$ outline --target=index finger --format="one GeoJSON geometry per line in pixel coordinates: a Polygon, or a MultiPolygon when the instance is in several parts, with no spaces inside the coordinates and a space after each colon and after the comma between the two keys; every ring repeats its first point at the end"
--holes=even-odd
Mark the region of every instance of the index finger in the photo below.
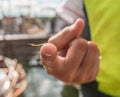
{"type": "Polygon", "coordinates": [[[84,23],[83,19],[77,19],[75,23],[72,25],[65,28],[57,34],[52,37],[48,40],[49,43],[53,43],[57,48],[59,50],[66,46],[69,42],[81,34],[84,27],[84,23]]]}

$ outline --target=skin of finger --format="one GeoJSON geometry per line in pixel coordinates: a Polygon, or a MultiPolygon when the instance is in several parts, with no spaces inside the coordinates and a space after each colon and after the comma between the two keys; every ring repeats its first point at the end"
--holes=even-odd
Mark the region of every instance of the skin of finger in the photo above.
{"type": "Polygon", "coordinates": [[[100,53],[99,48],[96,46],[98,45],[96,45],[92,42],[88,44],[93,45],[93,48],[95,45],[96,49],[94,47],[94,52],[96,52],[96,54],[92,56],[94,56],[94,61],[93,66],[91,63],[91,65],[87,71],[87,73],[91,72],[89,76],[86,77],[87,82],[88,80],[91,81],[95,80],[97,75],[99,71],[100,59],[99,60],[100,53]]]}
{"type": "Polygon", "coordinates": [[[46,43],[41,47],[40,52],[40,59],[43,64],[44,65],[49,66],[53,66],[55,65],[51,65],[54,64],[56,60],[55,61],[57,54],[57,49],[53,44],[49,43],[46,43]]]}
{"type": "Polygon", "coordinates": [[[67,52],[68,48],[64,48],[58,52],[59,57],[60,56],[65,57],[67,52]]]}
{"type": "Polygon", "coordinates": [[[53,44],[47,43],[43,45],[40,50],[40,56],[41,62],[44,66],[46,69],[47,73],[52,75],[58,78],[60,76],[61,76],[63,68],[64,62],[65,62],[65,58],[58,55],[57,53],[57,49],[53,44]],[[46,54],[47,52],[47,56],[46,54]]]}
{"type": "Polygon", "coordinates": [[[54,69],[53,71],[53,68],[46,66],[44,66],[45,71],[49,74],[52,75],[54,75],[55,71],[54,69]]]}
{"type": "Polygon", "coordinates": [[[65,60],[65,64],[64,68],[68,68],[65,70],[66,74],[70,75],[69,74],[72,76],[73,73],[74,75],[74,73],[81,63],[84,57],[87,50],[87,45],[88,47],[87,41],[84,39],[80,38],[78,39],[78,38],[73,41],[71,42],[73,43],[71,43],[66,56],[65,60]]]}
{"type": "Polygon", "coordinates": [[[94,42],[89,42],[88,45],[88,49],[85,57],[82,63],[82,66],[81,64],[77,71],[75,75],[77,75],[73,78],[73,82],[74,82],[78,84],[89,82],[95,80],[96,77],[98,73],[99,69],[99,50],[97,46],[94,42]]]}
{"type": "Polygon", "coordinates": [[[61,31],[57,34],[52,37],[48,40],[49,43],[53,43],[57,48],[58,50],[62,50],[60,49],[64,48],[64,46],[65,46],[72,40],[82,33],[82,31],[84,27],[84,21],[82,19],[78,19],[73,25],[66,27],[61,31]]]}

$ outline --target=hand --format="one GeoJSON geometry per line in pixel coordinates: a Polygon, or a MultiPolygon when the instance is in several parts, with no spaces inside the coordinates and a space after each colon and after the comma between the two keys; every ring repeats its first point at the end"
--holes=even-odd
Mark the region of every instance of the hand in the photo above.
{"type": "Polygon", "coordinates": [[[88,41],[87,41],[81,37],[77,37],[80,36],[84,27],[84,22],[82,19],[78,19],[74,24],[65,28],[57,34],[50,38],[47,43],[42,46],[40,50],[40,58],[47,72],[47,73],[52,75],[58,79],[66,83],[71,84],[79,84],[89,82],[95,80],[96,77],[99,69],[99,50],[97,46],[94,42],[88,41]]]}

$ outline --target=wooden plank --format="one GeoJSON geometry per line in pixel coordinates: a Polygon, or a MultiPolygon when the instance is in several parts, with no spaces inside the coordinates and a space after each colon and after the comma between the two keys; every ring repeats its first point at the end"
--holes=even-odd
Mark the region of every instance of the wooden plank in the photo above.
{"type": "Polygon", "coordinates": [[[14,35],[15,36],[11,35],[10,37],[10,34],[8,38],[8,35],[6,39],[5,37],[5,40],[1,40],[0,43],[0,54],[2,54],[6,56],[7,56],[9,55],[17,58],[18,57],[24,57],[22,56],[26,57],[30,57],[32,56],[37,52],[35,51],[39,51],[40,48],[38,47],[33,47],[27,44],[30,43],[42,43],[47,42],[47,41],[49,37],[50,36],[43,36],[45,37],[34,35],[33,36],[33,37],[29,35],[28,36],[26,35],[16,35],[18,36],[14,35]],[[18,37],[20,38],[17,38],[18,37]],[[26,37],[28,38],[25,38],[26,37]]]}

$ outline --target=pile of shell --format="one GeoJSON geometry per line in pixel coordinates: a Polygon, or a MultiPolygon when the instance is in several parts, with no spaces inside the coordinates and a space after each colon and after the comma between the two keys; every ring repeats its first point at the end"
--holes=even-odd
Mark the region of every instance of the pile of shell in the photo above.
{"type": "Polygon", "coordinates": [[[18,64],[16,59],[13,59],[13,60],[7,57],[4,57],[0,55],[0,97],[16,97],[20,95],[25,89],[27,85],[26,78],[25,80],[26,75],[25,71],[23,70],[25,69],[23,69],[21,64],[18,64]]]}

